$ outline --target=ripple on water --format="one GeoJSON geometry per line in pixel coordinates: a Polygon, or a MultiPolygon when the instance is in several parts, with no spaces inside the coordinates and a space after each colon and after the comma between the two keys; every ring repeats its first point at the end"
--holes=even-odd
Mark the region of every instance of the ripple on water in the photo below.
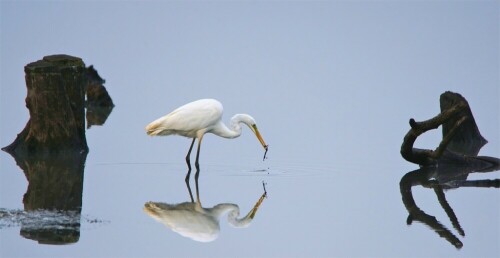
{"type": "Polygon", "coordinates": [[[95,225],[106,224],[110,222],[95,218],[88,215],[83,215],[77,211],[37,210],[33,211],[15,210],[0,208],[0,228],[18,227],[22,226],[23,229],[28,230],[48,230],[52,229],[56,230],[67,229],[79,229],[83,228],[85,229],[93,227],[95,225]]]}

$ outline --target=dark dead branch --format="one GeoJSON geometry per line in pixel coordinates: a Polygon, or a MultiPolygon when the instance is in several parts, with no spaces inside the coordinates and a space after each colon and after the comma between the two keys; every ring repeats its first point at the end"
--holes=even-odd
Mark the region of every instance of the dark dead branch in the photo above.
{"type": "Polygon", "coordinates": [[[428,120],[417,122],[412,118],[409,122],[411,128],[404,138],[401,148],[401,156],[408,161],[419,165],[423,167],[451,163],[455,165],[475,166],[479,169],[483,169],[489,167],[498,167],[500,163],[498,159],[489,157],[483,158],[477,156],[481,147],[488,142],[481,135],[475,121],[467,101],[459,94],[451,92],[445,92],[440,96],[441,113],[428,120]],[[442,125],[443,139],[435,150],[419,149],[413,147],[416,140],[420,135],[430,130],[437,128],[442,125]]]}

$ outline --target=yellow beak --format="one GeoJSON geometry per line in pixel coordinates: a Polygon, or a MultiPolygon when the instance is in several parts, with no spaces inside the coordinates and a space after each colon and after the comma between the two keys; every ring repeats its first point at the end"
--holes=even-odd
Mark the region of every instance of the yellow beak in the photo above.
{"type": "Polygon", "coordinates": [[[253,130],[256,136],[266,151],[267,151],[268,147],[268,146],[265,142],[255,124],[251,127],[253,127],[253,130]]]}
{"type": "Polygon", "coordinates": [[[252,128],[256,136],[262,145],[265,150],[265,151],[264,155],[263,160],[265,160],[268,149],[268,145],[265,142],[257,128],[258,127],[254,124],[253,123],[252,128]]]}
{"type": "Polygon", "coordinates": [[[265,191],[260,198],[254,206],[252,210],[251,210],[247,216],[248,216],[252,219],[254,218],[256,214],[258,209],[265,198],[266,198],[267,194],[265,191]]]}

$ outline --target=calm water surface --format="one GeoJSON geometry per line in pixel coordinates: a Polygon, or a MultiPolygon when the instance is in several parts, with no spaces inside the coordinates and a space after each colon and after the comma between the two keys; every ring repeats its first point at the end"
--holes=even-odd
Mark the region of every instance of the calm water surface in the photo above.
{"type": "MultiPolygon", "coordinates": [[[[175,225],[166,226],[144,211],[145,203],[152,202],[173,205],[191,201],[188,189],[183,179],[187,170],[182,158],[190,140],[171,138],[149,139],[140,132],[130,133],[145,142],[140,147],[116,148],[121,140],[112,133],[123,125],[111,117],[104,127],[93,127],[87,132],[91,149],[84,168],[83,200],[76,241],[65,246],[40,243],[19,234],[33,221],[15,215],[12,222],[3,224],[0,233],[2,240],[2,254],[9,256],[251,256],[426,256],[494,256],[498,253],[499,199],[498,188],[461,188],[445,191],[447,200],[465,233],[462,237],[439,203],[433,190],[419,186],[413,187],[413,197],[421,209],[441,223],[443,227],[463,243],[463,247],[459,250],[429,226],[417,221],[410,225],[406,223],[408,213],[402,201],[399,184],[402,176],[417,167],[404,163],[398,154],[396,145],[393,153],[377,152],[378,145],[373,145],[373,156],[360,162],[353,147],[353,159],[345,160],[322,148],[299,151],[304,157],[291,159],[276,153],[288,151],[283,147],[270,150],[268,159],[262,162],[259,144],[248,131],[233,147],[230,141],[209,136],[203,150],[201,175],[199,181],[199,194],[202,208],[211,208],[220,204],[233,204],[238,206],[242,216],[246,215],[263,194],[262,181],[266,183],[267,195],[253,219],[242,228],[231,226],[224,215],[212,219],[220,228],[208,228],[204,237],[196,236],[189,227],[174,231],[175,225]],[[244,156],[237,153],[239,148],[252,149],[253,153],[244,156]],[[97,136],[108,133],[107,137],[97,136]]],[[[11,157],[4,153],[2,157],[2,208],[13,212],[23,210],[22,198],[27,186],[26,179],[11,157]]],[[[470,174],[469,179],[498,179],[498,173],[470,174]]],[[[56,224],[46,226],[53,229],[68,224],[60,215],[56,224]]],[[[47,224],[44,214],[34,218],[34,223],[47,224]]],[[[112,115],[116,116],[125,111],[117,107],[112,115]]],[[[195,183],[191,182],[192,189],[195,196],[195,183]]],[[[264,131],[271,131],[272,127],[265,127],[264,131]]],[[[189,221],[183,227],[197,222],[189,221]]],[[[291,156],[294,150],[288,150],[291,156]]]]}
{"type": "MultiPolygon", "coordinates": [[[[1,146],[9,145],[30,118],[23,102],[26,95],[23,66],[44,56],[61,52],[81,57],[88,65],[93,64],[102,76],[116,106],[103,126],[94,126],[86,131],[90,151],[83,166],[81,213],[25,213],[23,199],[29,186],[23,171],[8,153],[0,152],[0,257],[292,257],[370,256],[407,257],[499,257],[500,250],[500,190],[489,187],[454,187],[443,190],[446,210],[442,205],[444,197],[431,188],[424,171],[414,172],[418,167],[403,160],[399,153],[402,140],[409,128],[408,119],[425,120],[439,113],[439,95],[448,89],[460,93],[469,101],[481,133],[490,142],[481,150],[480,155],[500,157],[498,50],[498,3],[411,3],[407,4],[287,3],[236,4],[122,3],[118,9],[115,2],[88,4],[2,3],[1,146]],[[191,198],[184,179],[187,170],[184,159],[191,140],[178,137],[149,138],[143,129],[146,124],[187,102],[206,97],[218,98],[224,105],[224,122],[236,113],[248,113],[256,119],[264,139],[270,146],[267,159],[262,161],[263,149],[247,127],[240,138],[228,140],[211,135],[205,136],[200,160],[199,199],[206,216],[200,217],[192,212],[191,198]],[[410,220],[399,185],[405,175],[402,188],[412,184],[412,198],[423,213],[410,220]],[[254,216],[240,223],[228,222],[228,216],[238,208],[240,218],[248,214],[264,193],[263,181],[266,185],[267,194],[254,216]],[[44,43],[33,47],[28,36],[34,34],[33,21],[54,29],[46,32],[44,43]],[[53,20],[44,17],[86,21],[65,26],[53,26],[53,20]],[[144,209],[155,202],[156,214],[163,214],[162,220],[144,209]],[[175,210],[185,221],[165,215],[165,209],[175,210]],[[53,239],[54,232],[63,237],[53,239]]],[[[417,140],[417,147],[435,149],[441,138],[439,129],[427,133],[417,140]]],[[[499,172],[469,174],[467,180],[499,179],[499,172]]],[[[196,200],[196,187],[193,179],[190,186],[196,200]]]]}

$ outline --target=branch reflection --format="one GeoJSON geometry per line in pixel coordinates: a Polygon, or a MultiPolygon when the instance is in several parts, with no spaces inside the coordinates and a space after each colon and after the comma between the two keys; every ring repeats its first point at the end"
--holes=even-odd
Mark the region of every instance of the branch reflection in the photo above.
{"type": "Polygon", "coordinates": [[[220,220],[223,215],[227,214],[227,219],[230,225],[237,228],[244,228],[249,226],[254,218],[260,206],[267,195],[264,182],[264,191],[257,201],[252,209],[244,216],[240,218],[240,209],[238,205],[230,203],[224,203],[218,204],[211,208],[204,208],[201,203],[199,193],[198,180],[195,180],[196,186],[196,201],[194,201],[189,181],[185,181],[190,197],[191,201],[176,204],[172,204],[159,202],[147,202],[144,206],[144,210],[147,214],[173,231],[184,237],[200,242],[210,242],[217,239],[220,231],[220,220]]]}
{"type": "Polygon", "coordinates": [[[447,215],[454,228],[460,236],[464,237],[465,233],[457,217],[449,203],[447,202],[445,194],[443,190],[456,189],[463,187],[489,187],[500,188],[500,179],[484,180],[467,180],[468,175],[472,173],[484,173],[496,171],[500,169],[498,159],[496,159],[497,166],[492,166],[480,168],[472,167],[456,167],[452,166],[434,167],[426,167],[413,171],[409,172],[402,177],[400,183],[400,189],[403,202],[409,214],[406,224],[411,225],[413,221],[418,221],[423,223],[435,231],[438,235],[446,240],[458,249],[463,247],[462,241],[450,230],[443,225],[433,216],[426,213],[417,206],[412,194],[412,187],[419,185],[424,187],[433,189],[440,204],[447,215]]]}

